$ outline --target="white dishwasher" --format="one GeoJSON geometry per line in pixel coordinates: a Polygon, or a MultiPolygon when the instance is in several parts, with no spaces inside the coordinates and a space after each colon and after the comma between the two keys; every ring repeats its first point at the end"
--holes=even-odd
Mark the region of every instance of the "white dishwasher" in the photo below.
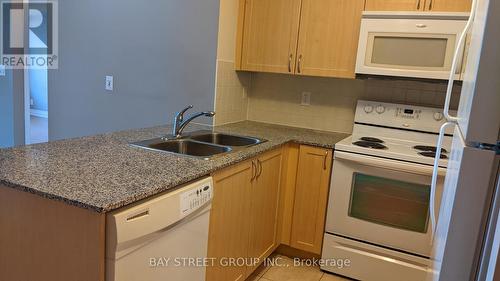
{"type": "Polygon", "coordinates": [[[208,177],[142,203],[123,209],[118,210],[107,215],[106,222],[106,281],[161,281],[165,280],[174,281],[204,281],[208,239],[209,218],[213,188],[212,178],[208,177]]]}

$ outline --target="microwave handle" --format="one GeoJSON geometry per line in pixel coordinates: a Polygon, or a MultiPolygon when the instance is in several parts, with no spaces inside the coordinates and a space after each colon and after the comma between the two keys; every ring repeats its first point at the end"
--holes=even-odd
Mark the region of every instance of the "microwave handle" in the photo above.
{"type": "Polygon", "coordinates": [[[463,52],[462,46],[465,46],[465,42],[467,34],[473,23],[476,11],[477,5],[478,0],[473,0],[473,1],[469,18],[465,27],[459,38],[459,40],[456,45],[453,59],[447,88],[443,114],[447,121],[452,122],[458,122],[458,118],[455,116],[451,116],[449,111],[450,109],[450,105],[455,76],[459,65],[459,61],[463,59],[461,52],[463,52]]]}
{"type": "MultiPolygon", "coordinates": [[[[424,165],[416,164],[412,164],[404,162],[388,159],[378,158],[362,155],[352,153],[348,153],[340,151],[334,151],[334,161],[341,160],[348,161],[362,165],[371,166],[379,168],[383,168],[396,171],[400,171],[413,174],[424,175],[430,176],[433,172],[433,167],[424,165]]],[[[446,169],[438,167],[437,171],[439,175],[445,175],[446,169]]]]}

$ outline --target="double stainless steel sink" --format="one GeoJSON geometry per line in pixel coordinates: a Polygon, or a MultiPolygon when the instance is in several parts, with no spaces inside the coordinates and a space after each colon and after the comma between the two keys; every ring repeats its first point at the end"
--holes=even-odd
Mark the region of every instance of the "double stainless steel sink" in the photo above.
{"type": "Polygon", "coordinates": [[[166,137],[153,139],[132,143],[130,145],[142,148],[147,149],[201,158],[208,159],[214,156],[233,151],[233,149],[239,149],[259,144],[266,141],[255,137],[241,136],[219,133],[208,131],[199,131],[190,133],[185,136],[178,138],[173,138],[166,137]]]}

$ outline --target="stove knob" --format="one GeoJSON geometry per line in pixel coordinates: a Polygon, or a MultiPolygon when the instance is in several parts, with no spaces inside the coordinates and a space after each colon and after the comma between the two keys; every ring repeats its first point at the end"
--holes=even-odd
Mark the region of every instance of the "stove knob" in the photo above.
{"type": "Polygon", "coordinates": [[[373,112],[373,106],[369,105],[368,105],[364,107],[364,111],[367,113],[369,113],[373,112]]]}
{"type": "Polygon", "coordinates": [[[376,111],[379,115],[380,114],[384,113],[386,109],[385,108],[384,106],[380,105],[376,107],[376,111]]]}
{"type": "Polygon", "coordinates": [[[441,121],[443,118],[443,114],[439,112],[435,112],[433,116],[434,120],[439,121],[441,121]]]}

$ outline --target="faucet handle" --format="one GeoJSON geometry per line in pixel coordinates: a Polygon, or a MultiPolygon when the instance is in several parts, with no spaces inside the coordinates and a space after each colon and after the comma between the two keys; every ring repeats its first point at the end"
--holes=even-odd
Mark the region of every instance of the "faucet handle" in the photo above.
{"type": "Polygon", "coordinates": [[[177,118],[180,122],[181,120],[182,122],[184,115],[188,110],[193,108],[193,105],[188,105],[188,106],[179,112],[177,114],[177,118]]]}

